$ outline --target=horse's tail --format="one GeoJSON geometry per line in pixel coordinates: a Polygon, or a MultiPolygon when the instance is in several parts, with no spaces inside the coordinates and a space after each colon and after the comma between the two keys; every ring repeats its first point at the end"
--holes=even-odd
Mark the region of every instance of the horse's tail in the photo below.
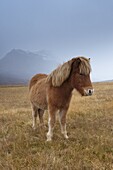
{"type": "Polygon", "coordinates": [[[45,74],[38,74],[34,75],[31,79],[29,83],[29,90],[30,90],[32,86],[36,84],[37,82],[38,81],[43,78],[46,78],[48,76],[45,74]]]}

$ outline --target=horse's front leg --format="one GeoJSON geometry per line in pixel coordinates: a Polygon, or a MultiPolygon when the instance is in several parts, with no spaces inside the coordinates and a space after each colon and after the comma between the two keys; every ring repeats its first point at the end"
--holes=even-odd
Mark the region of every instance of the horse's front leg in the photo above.
{"type": "Polygon", "coordinates": [[[63,134],[66,139],[68,139],[69,138],[67,134],[66,125],[66,117],[67,109],[62,109],[61,111],[60,109],[59,115],[59,119],[61,127],[61,133],[63,134]]]}
{"type": "Polygon", "coordinates": [[[48,128],[47,139],[47,141],[51,141],[53,136],[53,132],[56,119],[56,115],[57,109],[53,108],[49,108],[48,112],[49,112],[48,126],[49,130],[48,128]]]}

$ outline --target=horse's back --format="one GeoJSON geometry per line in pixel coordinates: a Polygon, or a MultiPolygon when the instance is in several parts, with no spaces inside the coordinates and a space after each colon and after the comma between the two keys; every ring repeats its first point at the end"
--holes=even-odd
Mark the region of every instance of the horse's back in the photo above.
{"type": "Polygon", "coordinates": [[[33,85],[34,85],[40,80],[47,77],[47,75],[45,74],[38,74],[34,75],[31,79],[29,83],[29,91],[33,85]]]}
{"type": "Polygon", "coordinates": [[[46,92],[46,86],[47,88],[46,79],[47,75],[45,74],[38,74],[34,76],[33,76],[29,84],[29,95],[30,101],[32,105],[37,107],[38,108],[43,109],[41,110],[46,110],[47,108],[46,92]]]}

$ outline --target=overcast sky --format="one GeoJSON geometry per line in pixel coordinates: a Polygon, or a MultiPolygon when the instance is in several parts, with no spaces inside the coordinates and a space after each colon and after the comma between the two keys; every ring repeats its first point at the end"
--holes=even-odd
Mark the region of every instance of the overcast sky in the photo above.
{"type": "Polygon", "coordinates": [[[13,48],[26,50],[33,51],[42,50],[42,49],[51,51],[57,58],[61,62],[65,61],[75,56],[81,55],[91,58],[92,70],[92,79],[93,81],[113,79],[113,0],[0,0],[0,58],[2,57],[13,48]]]}

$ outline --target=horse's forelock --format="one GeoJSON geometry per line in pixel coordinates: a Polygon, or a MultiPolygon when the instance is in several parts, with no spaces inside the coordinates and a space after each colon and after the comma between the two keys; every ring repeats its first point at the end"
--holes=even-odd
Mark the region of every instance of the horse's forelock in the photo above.
{"type": "Polygon", "coordinates": [[[83,57],[80,57],[80,61],[81,61],[79,65],[79,68],[80,74],[88,75],[91,71],[90,61],[91,60],[83,57]]]}

